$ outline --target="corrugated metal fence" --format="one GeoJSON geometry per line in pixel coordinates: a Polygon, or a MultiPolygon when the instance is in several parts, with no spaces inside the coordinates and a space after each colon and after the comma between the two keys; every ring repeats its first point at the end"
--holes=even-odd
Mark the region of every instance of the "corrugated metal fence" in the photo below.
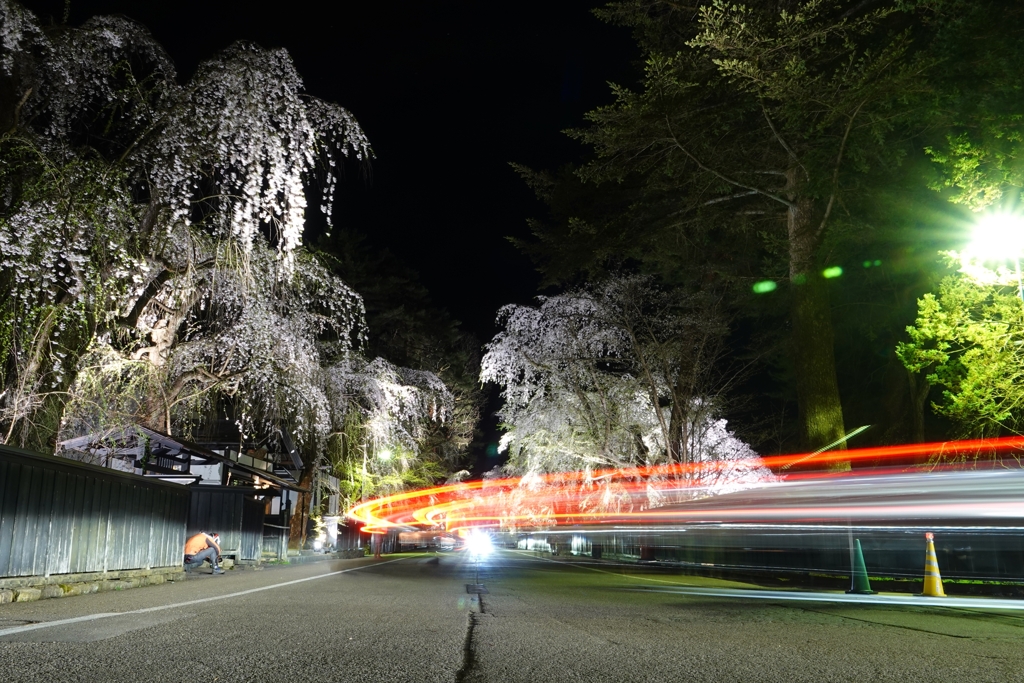
{"type": "Polygon", "coordinates": [[[44,456],[0,445],[0,577],[38,576],[181,566],[190,494],[186,487],[50,456],[44,456]]]}

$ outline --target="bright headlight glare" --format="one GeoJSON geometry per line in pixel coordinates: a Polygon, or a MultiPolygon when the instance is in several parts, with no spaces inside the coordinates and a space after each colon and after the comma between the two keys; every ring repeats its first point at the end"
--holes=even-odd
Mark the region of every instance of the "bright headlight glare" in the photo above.
{"type": "Polygon", "coordinates": [[[479,532],[472,532],[466,540],[467,551],[472,555],[480,557],[487,557],[493,550],[491,538],[488,534],[479,532]]]}

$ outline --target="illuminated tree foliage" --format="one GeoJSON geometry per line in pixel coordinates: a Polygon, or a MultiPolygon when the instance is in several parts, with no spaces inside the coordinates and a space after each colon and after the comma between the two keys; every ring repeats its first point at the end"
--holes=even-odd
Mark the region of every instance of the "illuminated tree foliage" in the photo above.
{"type": "Polygon", "coordinates": [[[1024,304],[1018,296],[1015,284],[981,283],[962,272],[944,278],[936,294],[928,293],[920,300],[917,321],[908,330],[910,341],[899,345],[898,353],[910,372],[925,374],[928,382],[942,390],[941,399],[932,404],[933,410],[952,421],[958,430],[958,437],[980,437],[1022,433],[1024,426],[1024,304]]]}
{"type": "MultiPolygon", "coordinates": [[[[370,147],[353,119],[342,109],[302,96],[301,81],[286,53],[238,43],[201,67],[188,85],[178,85],[167,56],[143,28],[125,19],[95,18],[79,29],[41,30],[27,12],[6,0],[3,5],[6,87],[17,96],[14,127],[4,135],[3,278],[12,285],[3,307],[13,326],[4,351],[4,429],[6,438],[42,449],[51,439],[66,395],[83,399],[66,427],[102,427],[83,417],[92,373],[102,367],[108,382],[116,356],[144,423],[170,430],[172,412],[214,389],[240,395],[245,421],[290,419],[301,440],[313,439],[317,398],[303,389],[312,382],[322,340],[343,356],[363,335],[361,299],[300,250],[307,190],[318,169],[329,169],[340,156],[367,157],[370,147]],[[286,366],[293,382],[279,379],[286,366]],[[77,377],[80,357],[85,376],[77,377]]],[[[334,183],[326,182],[322,202],[330,207],[334,183]]]]}
{"type": "Polygon", "coordinates": [[[461,443],[446,450],[432,451],[431,433],[435,425],[451,423],[456,400],[446,386],[434,373],[395,366],[379,357],[368,363],[359,357],[327,368],[327,383],[330,404],[342,408],[334,411],[335,423],[328,450],[336,474],[341,480],[342,492],[348,504],[373,496],[393,493],[410,486],[425,486],[446,478],[458,465],[462,454],[461,443]]]}
{"type": "Polygon", "coordinates": [[[452,395],[434,373],[395,367],[381,359],[367,363],[360,354],[367,338],[363,299],[301,242],[308,214],[319,209],[329,225],[342,160],[366,161],[372,152],[362,130],[346,110],[308,96],[287,52],[238,43],[203,64],[186,84],[179,84],[167,55],[144,28],[124,18],[95,17],[79,28],[42,28],[32,15],[10,0],[0,0],[0,119],[6,125],[0,144],[0,287],[0,381],[0,439],[51,453],[58,440],[140,424],[186,436],[227,405],[244,438],[290,434],[304,454],[306,480],[318,474],[332,436],[347,426],[364,432],[372,447],[396,448],[397,482],[444,476],[454,454],[419,464],[431,426],[451,419],[452,395]]]}
{"type": "MultiPolygon", "coordinates": [[[[431,473],[442,469],[446,475],[460,466],[462,456],[474,438],[483,402],[483,394],[479,381],[479,342],[460,328],[447,312],[433,304],[428,293],[418,282],[416,274],[389,253],[373,249],[357,234],[343,230],[333,235],[330,242],[332,268],[359,291],[364,300],[369,331],[365,356],[385,358],[396,365],[426,370],[435,374],[450,393],[445,421],[431,420],[418,425],[419,463],[431,463],[431,473]]],[[[378,459],[371,448],[367,459],[359,444],[366,442],[365,431],[331,441],[333,456],[340,457],[350,453],[347,445],[354,444],[344,467],[342,492],[355,498],[366,496],[382,487],[391,490],[393,474],[403,472],[394,468],[404,461],[400,458],[378,459]]],[[[433,482],[414,467],[402,476],[433,482]]],[[[367,415],[370,407],[363,401],[357,413],[367,415]]]]}
{"type": "MultiPolygon", "coordinates": [[[[756,453],[726,430],[716,398],[726,379],[716,374],[725,327],[706,300],[663,292],[647,278],[621,277],[559,296],[541,298],[539,307],[508,305],[499,312],[500,333],[487,345],[480,378],[500,385],[505,403],[499,414],[506,430],[501,446],[509,452],[508,471],[528,477],[541,473],[677,463],[689,465],[727,461],[756,460],[756,453]]],[[[768,472],[750,462],[729,469],[700,471],[685,477],[718,491],[744,478],[751,482],[768,472]]]]}

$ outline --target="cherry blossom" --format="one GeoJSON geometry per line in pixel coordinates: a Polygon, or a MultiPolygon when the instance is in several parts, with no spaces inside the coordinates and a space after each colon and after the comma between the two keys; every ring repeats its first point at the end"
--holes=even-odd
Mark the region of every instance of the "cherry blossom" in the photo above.
{"type": "Polygon", "coordinates": [[[320,211],[330,221],[343,160],[366,163],[373,155],[367,138],[349,111],[308,95],[287,51],[238,42],[200,65],[192,79],[180,84],[170,58],[144,27],[126,18],[97,17],[76,28],[44,29],[33,15],[10,0],[0,0],[0,75],[9,80],[18,96],[15,128],[1,139],[0,280],[8,291],[0,305],[9,334],[0,341],[0,441],[35,447],[85,434],[114,433],[136,423],[187,437],[218,411],[230,410],[244,440],[288,433],[320,471],[330,437],[353,415],[364,425],[371,444],[387,444],[414,460],[429,426],[450,420],[454,398],[436,374],[361,358],[367,335],[363,299],[302,244],[309,212],[320,211]]]}
{"type": "Polygon", "coordinates": [[[488,345],[481,367],[481,380],[499,384],[505,403],[499,413],[505,431],[499,447],[510,455],[506,471],[526,477],[541,473],[680,463],[690,466],[682,476],[690,485],[685,495],[705,495],[732,490],[771,478],[769,470],[758,465],[757,455],[728,429],[710,392],[712,385],[701,380],[703,368],[715,360],[703,352],[724,332],[720,321],[703,311],[700,299],[667,293],[647,278],[618,277],[557,296],[538,298],[538,306],[508,305],[498,312],[500,331],[488,345]],[[735,466],[702,468],[701,463],[735,462],[735,466]]]}

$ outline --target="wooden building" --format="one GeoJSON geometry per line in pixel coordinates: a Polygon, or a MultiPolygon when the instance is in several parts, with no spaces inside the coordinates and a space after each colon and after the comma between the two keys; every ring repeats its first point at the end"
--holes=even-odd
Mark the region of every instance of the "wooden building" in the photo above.
{"type": "Polygon", "coordinates": [[[287,556],[289,523],[293,507],[294,493],[306,491],[296,483],[297,473],[268,458],[265,449],[252,448],[241,453],[238,445],[193,443],[140,426],[119,433],[87,436],[61,442],[60,456],[96,463],[114,469],[131,471],[144,477],[185,485],[191,492],[186,529],[189,535],[203,531],[220,533],[223,554],[237,561],[252,562],[266,556],[282,559],[287,556]]]}

